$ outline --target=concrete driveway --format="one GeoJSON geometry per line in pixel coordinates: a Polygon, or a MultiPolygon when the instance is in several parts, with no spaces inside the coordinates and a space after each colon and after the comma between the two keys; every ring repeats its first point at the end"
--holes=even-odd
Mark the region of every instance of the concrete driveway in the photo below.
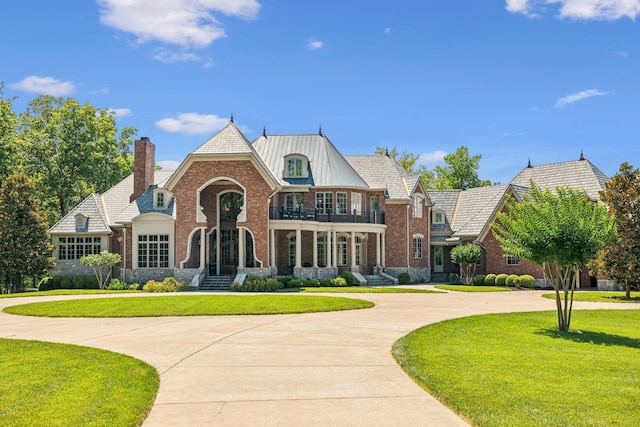
{"type": "MultiPolygon", "coordinates": [[[[544,310],[554,310],[554,301],[541,298],[539,291],[516,291],[496,293],[395,294],[339,294],[374,301],[376,308],[339,312],[286,315],[141,318],[125,319],[46,319],[0,314],[0,337],[51,341],[101,348],[130,355],[145,361],[156,367],[161,377],[160,389],[145,426],[452,426],[467,424],[417,385],[398,367],[390,353],[391,346],[399,338],[421,326],[447,319],[485,313],[544,310]]],[[[0,307],[37,301],[71,298],[77,297],[35,297],[0,300],[0,307]]],[[[614,304],[575,303],[574,308],[634,308],[629,305],[614,304]]]]}

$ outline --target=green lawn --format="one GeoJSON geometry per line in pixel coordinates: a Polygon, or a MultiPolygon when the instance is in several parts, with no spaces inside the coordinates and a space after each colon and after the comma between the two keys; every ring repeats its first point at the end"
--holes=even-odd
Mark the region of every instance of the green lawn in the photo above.
{"type": "Polygon", "coordinates": [[[468,292],[494,292],[511,291],[511,289],[507,287],[487,286],[460,285],[459,285],[443,284],[439,285],[435,285],[435,288],[445,290],[451,291],[468,292]]]}
{"type": "MultiPolygon", "coordinates": [[[[574,301],[599,302],[607,302],[630,303],[640,303],[640,292],[631,292],[631,300],[624,299],[625,295],[625,292],[609,291],[576,291],[574,294],[574,301]]],[[[548,294],[541,295],[546,298],[555,299],[555,293],[548,294]]]]}
{"type": "Polygon", "coordinates": [[[418,289],[395,287],[365,287],[351,286],[349,287],[313,287],[301,288],[301,292],[316,293],[444,293],[433,290],[427,289],[418,289]]]}
{"type": "Polygon", "coordinates": [[[143,362],[128,356],[101,350],[69,345],[32,341],[0,339],[0,415],[0,425],[7,427],[40,426],[139,426],[148,415],[159,386],[159,376],[154,368],[143,362]]]}
{"type": "Polygon", "coordinates": [[[475,316],[442,322],[416,330],[395,343],[393,349],[394,357],[407,373],[420,385],[474,425],[483,426],[636,426],[640,417],[640,341],[640,310],[574,310],[572,322],[575,332],[561,334],[555,327],[556,315],[555,311],[475,316]]]}
{"type": "Polygon", "coordinates": [[[31,297],[43,296],[64,295],[77,295],[98,294],[121,293],[138,293],[142,291],[137,291],[123,290],[119,291],[92,289],[57,289],[58,290],[24,292],[12,294],[0,294],[0,298],[8,298],[31,297]]]}
{"type": "Polygon", "coordinates": [[[374,303],[368,301],[341,297],[276,295],[185,295],[114,298],[99,298],[72,300],[41,302],[6,307],[3,311],[12,314],[49,317],[142,317],[175,316],[232,315],[305,313],[359,309],[373,307],[374,303]]]}

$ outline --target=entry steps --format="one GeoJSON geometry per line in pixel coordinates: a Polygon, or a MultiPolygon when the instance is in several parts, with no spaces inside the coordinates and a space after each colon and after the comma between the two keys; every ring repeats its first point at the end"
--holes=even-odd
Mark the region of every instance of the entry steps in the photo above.
{"type": "Polygon", "coordinates": [[[200,285],[199,290],[202,291],[229,291],[231,283],[231,276],[207,276],[204,280],[200,285]]]}

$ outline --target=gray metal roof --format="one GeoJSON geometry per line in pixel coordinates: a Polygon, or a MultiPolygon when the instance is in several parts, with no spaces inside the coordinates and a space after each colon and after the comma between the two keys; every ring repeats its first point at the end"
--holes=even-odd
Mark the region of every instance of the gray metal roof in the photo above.
{"type": "Polygon", "coordinates": [[[377,189],[385,189],[389,199],[408,199],[419,178],[410,176],[395,160],[385,155],[364,155],[344,156],[346,160],[367,184],[370,188],[377,189]]]}
{"type": "Polygon", "coordinates": [[[101,197],[97,194],[93,193],[88,196],[63,218],[50,228],[49,234],[63,234],[80,232],[89,233],[96,233],[103,234],[112,232],[107,221],[104,208],[101,197]],[[83,214],[87,219],[85,227],[80,228],[76,227],[76,215],[83,214]]]}
{"type": "Polygon", "coordinates": [[[271,171],[277,178],[279,183],[284,187],[292,185],[314,185],[318,187],[337,187],[368,188],[367,184],[338,151],[326,136],[318,134],[309,134],[307,135],[262,135],[253,142],[253,146],[271,171]],[[284,180],[284,157],[291,154],[301,154],[308,159],[312,178],[312,182],[290,182],[284,180]]]}
{"type": "Polygon", "coordinates": [[[585,159],[530,167],[525,168],[512,180],[512,184],[530,188],[530,179],[538,186],[542,188],[548,188],[552,190],[558,187],[568,187],[578,189],[584,189],[588,196],[593,200],[599,200],[599,192],[605,189],[604,184],[609,178],[589,161],[585,159]]]}

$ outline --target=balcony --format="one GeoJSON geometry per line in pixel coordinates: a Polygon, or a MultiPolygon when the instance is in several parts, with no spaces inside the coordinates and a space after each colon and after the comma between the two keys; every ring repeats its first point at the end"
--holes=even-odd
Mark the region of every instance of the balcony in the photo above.
{"type": "Polygon", "coordinates": [[[372,211],[358,211],[354,210],[351,214],[339,214],[322,212],[317,209],[306,209],[288,210],[283,206],[270,209],[270,219],[275,220],[298,220],[322,222],[343,223],[354,223],[385,224],[385,216],[384,212],[372,211]]]}

